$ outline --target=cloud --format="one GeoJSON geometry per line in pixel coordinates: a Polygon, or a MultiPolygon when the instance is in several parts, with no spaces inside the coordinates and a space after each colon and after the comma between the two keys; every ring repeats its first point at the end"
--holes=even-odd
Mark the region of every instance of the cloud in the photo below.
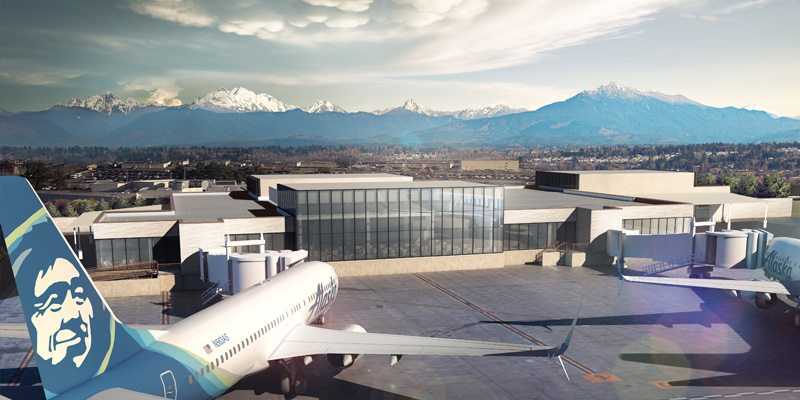
{"type": "Polygon", "coordinates": [[[150,0],[133,4],[133,10],[152,17],[185,25],[213,27],[224,33],[253,37],[272,42],[306,48],[330,44],[339,45],[360,44],[374,47],[377,52],[392,46],[395,50],[390,64],[382,67],[396,76],[461,73],[508,67],[532,62],[542,53],[580,44],[609,35],[618,37],[666,8],[689,0],[617,0],[610,2],[595,2],[556,0],[524,1],[496,0],[385,0],[378,6],[371,0],[278,0],[264,3],[244,0],[216,1],[181,1],[150,0]]]}
{"type": "Polygon", "coordinates": [[[179,106],[183,104],[181,100],[176,97],[178,92],[170,89],[161,88],[157,88],[150,91],[149,95],[146,101],[147,104],[172,107],[179,106]]]}
{"type": "Polygon", "coordinates": [[[182,101],[177,97],[181,90],[173,78],[162,77],[148,77],[144,78],[140,78],[127,82],[120,82],[123,93],[134,96],[142,100],[147,104],[162,106],[178,106],[182,105],[182,101]]]}
{"type": "Polygon", "coordinates": [[[304,3],[315,6],[329,7],[338,9],[342,11],[361,12],[368,10],[373,2],[372,0],[303,0],[304,3]]]}
{"type": "Polygon", "coordinates": [[[327,19],[324,23],[327,27],[334,28],[343,28],[347,29],[354,28],[367,24],[369,21],[369,17],[358,15],[354,15],[350,16],[339,16],[331,19],[327,19]]]}
{"type": "Polygon", "coordinates": [[[147,0],[133,3],[130,8],[137,13],[155,18],[177,23],[183,25],[197,27],[206,27],[211,25],[215,22],[215,18],[207,14],[191,0],[147,0]]]}
{"type": "Polygon", "coordinates": [[[70,70],[63,70],[45,65],[31,62],[31,60],[16,58],[0,58],[0,80],[27,86],[62,86],[73,80],[80,78],[82,74],[78,72],[70,70]]]}
{"type": "Polygon", "coordinates": [[[407,57],[406,67],[409,73],[441,74],[476,71],[508,67],[532,62],[543,53],[580,44],[611,35],[618,35],[648,20],[655,14],[679,2],[666,0],[633,0],[629,1],[617,1],[612,4],[596,2],[540,1],[534,2],[503,3],[503,7],[494,5],[468,23],[454,22],[449,26],[434,30],[430,38],[414,48],[407,57]]]}
{"type": "Polygon", "coordinates": [[[685,18],[698,19],[710,22],[718,22],[722,17],[742,11],[758,8],[762,8],[774,1],[772,0],[746,0],[736,2],[726,1],[722,7],[713,9],[711,11],[699,13],[685,13],[681,15],[685,18]]]}

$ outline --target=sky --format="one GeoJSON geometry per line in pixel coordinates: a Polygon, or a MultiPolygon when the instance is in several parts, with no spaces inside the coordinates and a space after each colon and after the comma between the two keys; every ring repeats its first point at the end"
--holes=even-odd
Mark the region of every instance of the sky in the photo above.
{"type": "Polygon", "coordinates": [[[534,109],[610,82],[641,89],[683,95],[705,104],[759,109],[783,116],[800,116],[800,0],[626,0],[604,1],[562,0],[179,0],[16,1],[0,0],[0,108],[10,111],[41,110],[73,97],[107,93],[168,105],[185,104],[217,88],[241,87],[270,94],[293,105],[307,106],[319,99],[329,100],[349,110],[374,110],[397,106],[410,97],[430,109],[453,110],[497,104],[534,109]]]}

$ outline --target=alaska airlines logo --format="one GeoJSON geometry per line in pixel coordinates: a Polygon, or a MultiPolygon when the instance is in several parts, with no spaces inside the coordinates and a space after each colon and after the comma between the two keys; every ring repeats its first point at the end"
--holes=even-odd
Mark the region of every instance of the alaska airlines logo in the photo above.
{"type": "Polygon", "coordinates": [[[791,257],[787,256],[779,257],[777,252],[773,250],[769,252],[765,260],[765,271],[768,277],[772,277],[780,281],[790,281],[791,279],[792,271],[797,268],[797,264],[791,261],[791,257]]]}
{"type": "Polygon", "coordinates": [[[35,331],[36,351],[39,356],[53,365],[58,365],[68,357],[77,368],[83,364],[92,347],[92,322],[94,311],[91,303],[87,298],[87,289],[81,281],[81,276],[76,267],[66,259],[58,258],[48,268],[39,271],[36,277],[34,288],[34,312],[31,317],[31,322],[35,331]]]}

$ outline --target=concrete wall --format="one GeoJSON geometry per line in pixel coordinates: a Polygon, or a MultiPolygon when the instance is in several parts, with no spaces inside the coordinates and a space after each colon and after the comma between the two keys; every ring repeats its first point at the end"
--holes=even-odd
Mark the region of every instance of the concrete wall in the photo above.
{"type": "Polygon", "coordinates": [[[133,238],[142,237],[164,237],[175,225],[177,221],[148,221],[146,222],[118,222],[98,223],[92,224],[92,231],[95,239],[133,238]]]}
{"type": "Polygon", "coordinates": [[[586,250],[586,265],[595,265],[604,266],[610,263],[611,259],[606,250],[606,232],[613,229],[618,230],[622,230],[622,221],[623,209],[619,208],[589,209],[587,208],[578,208],[576,211],[576,238],[578,243],[588,243],[586,250]]]}
{"type": "Polygon", "coordinates": [[[596,173],[580,174],[578,189],[584,191],[632,196],[656,193],[681,193],[691,191],[694,186],[694,173],[690,172],[657,171],[647,172],[616,172],[610,173],[596,173]]]}
{"type": "Polygon", "coordinates": [[[504,263],[506,266],[523,265],[532,262],[536,257],[542,250],[540,249],[531,249],[527,250],[510,250],[504,252],[504,263]]]}
{"type": "Polygon", "coordinates": [[[775,218],[792,217],[793,199],[789,198],[776,198],[774,199],[762,199],[767,203],[768,207],[768,218],[775,218]]]}
{"type": "Polygon", "coordinates": [[[159,295],[163,292],[172,290],[175,286],[175,277],[172,273],[161,272],[157,278],[134,279],[130,279],[110,281],[95,281],[94,284],[102,295],[107,298],[116,297],[148,296],[159,295]]]}
{"type": "Polygon", "coordinates": [[[622,219],[660,218],[669,217],[690,217],[694,216],[694,206],[690,204],[660,204],[658,205],[632,206],[630,207],[619,207],[622,211],[621,215],[622,219]]]}
{"type": "Polygon", "coordinates": [[[197,250],[223,247],[225,243],[225,234],[265,233],[278,233],[285,232],[285,217],[264,217],[262,218],[229,219],[206,222],[179,222],[180,252],[181,261],[185,273],[196,273],[199,266],[199,262],[196,257],[197,250]]]}
{"type": "Polygon", "coordinates": [[[505,266],[505,258],[503,253],[451,256],[423,257],[387,259],[329,262],[335,269],[339,276],[358,276],[415,273],[425,272],[501,268],[505,266]]]}
{"type": "Polygon", "coordinates": [[[575,208],[560,208],[556,209],[540,209],[518,210],[504,210],[504,224],[540,223],[547,222],[559,222],[566,221],[573,217],[573,213],[575,212],[575,208]]]}

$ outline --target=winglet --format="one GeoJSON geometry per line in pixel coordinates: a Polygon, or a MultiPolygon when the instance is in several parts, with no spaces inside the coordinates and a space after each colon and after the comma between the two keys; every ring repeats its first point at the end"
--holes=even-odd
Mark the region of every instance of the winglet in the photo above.
{"type": "Polygon", "coordinates": [[[562,358],[562,355],[565,354],[568,349],[572,339],[574,331],[578,321],[583,304],[583,296],[581,298],[576,315],[571,324],[570,329],[559,347],[554,349],[550,356],[557,358],[564,373],[567,379],[570,380],[570,378],[562,358]]]}
{"type": "Polygon", "coordinates": [[[561,344],[552,354],[552,356],[560,356],[564,354],[568,349],[576,326],[578,321],[583,304],[583,296],[580,301],[576,315],[572,322],[570,329],[561,344]]]}

